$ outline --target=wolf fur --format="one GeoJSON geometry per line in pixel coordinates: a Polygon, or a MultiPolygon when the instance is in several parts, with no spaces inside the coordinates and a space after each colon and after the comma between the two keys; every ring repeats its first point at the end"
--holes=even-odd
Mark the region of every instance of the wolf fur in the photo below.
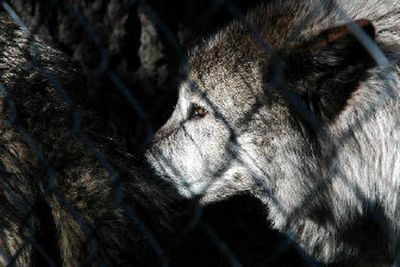
{"type": "Polygon", "coordinates": [[[181,83],[178,102],[170,119],[157,133],[151,146],[146,153],[147,159],[159,175],[174,185],[179,196],[199,198],[203,205],[249,191],[264,203],[274,227],[286,233],[319,262],[351,266],[388,266],[395,263],[400,253],[397,249],[399,245],[400,143],[400,95],[400,2],[387,0],[324,1],[312,0],[291,1],[275,0],[261,6],[243,18],[233,23],[193,50],[189,57],[186,76],[181,83]]]}
{"type": "Polygon", "coordinates": [[[163,260],[148,232],[168,230],[167,199],[159,191],[158,187],[137,170],[133,165],[134,159],[120,148],[116,142],[103,131],[103,124],[82,105],[70,99],[78,100],[85,81],[78,71],[64,55],[39,37],[30,35],[16,26],[13,20],[1,13],[0,22],[0,82],[1,86],[0,117],[0,266],[104,266],[159,265],[163,260]]]}

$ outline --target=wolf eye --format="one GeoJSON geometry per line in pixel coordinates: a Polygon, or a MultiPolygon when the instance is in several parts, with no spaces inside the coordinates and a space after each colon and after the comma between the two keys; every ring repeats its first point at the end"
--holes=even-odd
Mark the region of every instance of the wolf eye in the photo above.
{"type": "Polygon", "coordinates": [[[200,106],[196,105],[193,105],[190,112],[189,118],[204,118],[208,113],[208,111],[204,108],[200,106]]]}

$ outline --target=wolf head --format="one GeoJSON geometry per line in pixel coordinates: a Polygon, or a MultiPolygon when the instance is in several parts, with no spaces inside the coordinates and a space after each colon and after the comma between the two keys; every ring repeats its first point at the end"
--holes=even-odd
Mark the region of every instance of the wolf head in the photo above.
{"type": "MultiPolygon", "coordinates": [[[[243,21],[233,23],[190,54],[187,66],[187,74],[180,86],[178,103],[169,121],[159,130],[146,154],[147,159],[160,175],[172,183],[182,196],[189,197],[200,195],[205,202],[218,200],[234,194],[247,191],[256,194],[275,194],[277,187],[284,184],[288,194],[300,194],[302,190],[290,188],[291,181],[302,168],[314,168],[318,173],[318,166],[303,166],[304,158],[318,159],[320,146],[318,140],[320,132],[335,124],[357,90],[359,84],[368,79],[368,73],[376,64],[368,49],[369,45],[375,45],[376,30],[369,18],[355,17],[351,23],[337,20],[333,3],[319,8],[317,12],[310,12],[315,6],[306,4],[316,1],[275,1],[275,4],[263,6],[246,17],[243,21]],[[366,46],[360,39],[368,40],[366,46]]],[[[308,183],[313,181],[294,181],[293,184],[308,183]]]]}

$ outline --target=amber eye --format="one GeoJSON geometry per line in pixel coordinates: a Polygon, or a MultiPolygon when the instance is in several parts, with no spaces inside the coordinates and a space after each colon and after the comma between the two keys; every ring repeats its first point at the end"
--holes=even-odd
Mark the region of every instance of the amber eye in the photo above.
{"type": "Polygon", "coordinates": [[[204,108],[200,106],[194,105],[191,110],[190,114],[190,118],[203,118],[207,115],[208,111],[204,108]]]}

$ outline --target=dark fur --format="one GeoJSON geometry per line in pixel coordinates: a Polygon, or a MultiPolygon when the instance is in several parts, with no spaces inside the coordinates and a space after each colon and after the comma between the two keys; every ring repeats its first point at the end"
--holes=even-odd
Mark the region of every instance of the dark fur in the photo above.
{"type": "Polygon", "coordinates": [[[168,228],[167,199],[162,196],[150,177],[138,172],[133,166],[135,160],[102,131],[102,124],[79,103],[73,105],[64,94],[68,94],[75,102],[85,81],[63,54],[38,37],[33,37],[18,29],[10,18],[0,15],[0,82],[4,89],[0,103],[0,184],[0,265],[13,264],[17,266],[44,266],[48,264],[47,256],[57,266],[106,265],[110,266],[145,265],[159,265],[162,259],[158,258],[153,247],[139,225],[139,220],[151,231],[162,231],[168,228]],[[98,155],[104,155],[104,159],[99,160],[98,155]],[[88,143],[89,138],[94,147],[88,143]]]}

